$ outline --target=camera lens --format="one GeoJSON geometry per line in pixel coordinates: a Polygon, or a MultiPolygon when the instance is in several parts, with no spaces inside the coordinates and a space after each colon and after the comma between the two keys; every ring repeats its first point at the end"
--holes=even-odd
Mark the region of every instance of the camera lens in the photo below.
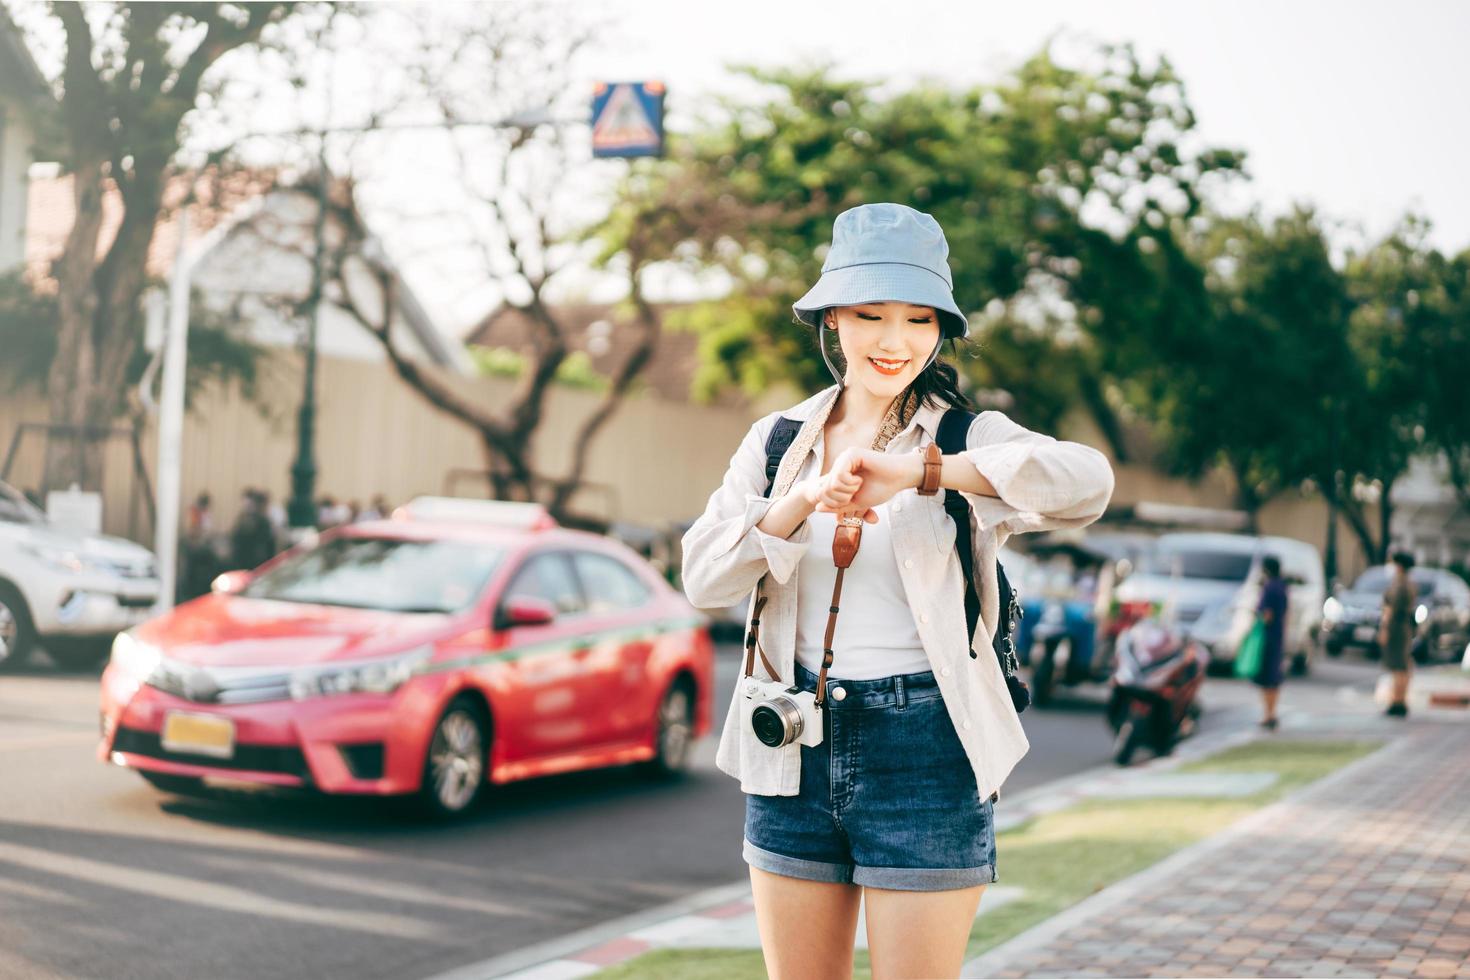
{"type": "Polygon", "coordinates": [[[758,705],[752,712],[751,721],[752,727],[760,742],[770,747],[778,747],[786,743],[786,731],[781,714],[770,703],[758,705]]]}

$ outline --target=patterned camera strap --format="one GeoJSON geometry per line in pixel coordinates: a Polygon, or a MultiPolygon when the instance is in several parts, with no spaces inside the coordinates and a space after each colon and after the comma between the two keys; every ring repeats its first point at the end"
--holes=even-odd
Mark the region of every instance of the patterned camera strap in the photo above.
{"type": "MultiPolygon", "coordinates": [[[[815,694],[815,703],[820,706],[826,702],[825,685],[828,671],[834,659],[833,643],[844,578],[860,547],[863,523],[861,513],[840,515],[835,529],[832,550],[836,573],[823,645],[823,658],[815,694]]],[[[906,390],[891,403],[871,446],[872,450],[882,452],[894,436],[908,426],[917,408],[919,399],[906,390]]],[[[746,677],[752,675],[754,656],[758,651],[763,665],[772,678],[779,680],[779,675],[773,668],[758,640],[760,616],[766,601],[762,586],[764,582],[763,576],[756,588],[750,631],[747,637],[746,677]]],[[[819,432],[825,427],[825,417],[815,430],[819,432]]],[[[825,407],[828,413],[835,398],[825,407]]]]}

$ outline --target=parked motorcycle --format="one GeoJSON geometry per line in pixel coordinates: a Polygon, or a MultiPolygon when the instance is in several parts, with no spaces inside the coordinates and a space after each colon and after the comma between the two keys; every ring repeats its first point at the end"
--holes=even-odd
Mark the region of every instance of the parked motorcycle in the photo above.
{"type": "Polygon", "coordinates": [[[1106,716],[1115,735],[1113,753],[1117,765],[1128,766],[1139,747],[1150,747],[1159,756],[1168,755],[1178,741],[1194,732],[1201,710],[1197,700],[1209,662],[1209,652],[1185,633],[1154,615],[1135,621],[1118,635],[1116,643],[1117,666],[1106,716]]]}

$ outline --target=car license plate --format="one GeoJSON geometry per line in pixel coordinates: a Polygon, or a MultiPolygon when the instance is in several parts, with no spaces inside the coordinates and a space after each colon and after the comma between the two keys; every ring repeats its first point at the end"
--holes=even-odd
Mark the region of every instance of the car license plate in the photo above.
{"type": "Polygon", "coordinates": [[[1360,642],[1371,642],[1376,639],[1377,627],[1370,625],[1356,627],[1354,635],[1356,640],[1360,642]]]}
{"type": "Polygon", "coordinates": [[[161,740],[162,746],[166,751],[207,756],[224,759],[232,758],[234,752],[235,726],[230,719],[215,716],[180,713],[169,713],[166,717],[161,740]]]}

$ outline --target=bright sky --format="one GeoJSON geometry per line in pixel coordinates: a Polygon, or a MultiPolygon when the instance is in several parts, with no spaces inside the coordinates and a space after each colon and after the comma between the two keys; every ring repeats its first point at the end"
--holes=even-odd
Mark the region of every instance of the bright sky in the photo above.
{"type": "MultiPolygon", "coordinates": [[[[788,65],[806,60],[832,62],[846,75],[903,84],[925,77],[957,86],[994,79],[1057,36],[1061,60],[1071,62],[1088,41],[1133,42],[1145,60],[1164,53],[1184,80],[1204,141],[1246,150],[1251,181],[1242,187],[1243,198],[1275,213],[1296,201],[1310,201],[1343,226],[1335,233],[1340,244],[1383,233],[1408,209],[1432,220],[1435,245],[1455,252],[1470,245],[1470,139],[1465,103],[1470,87],[1470,3],[1348,0],[1240,0],[1227,4],[1058,0],[1047,4],[866,0],[831,2],[744,0],[739,3],[691,4],[686,0],[557,0],[571,22],[597,19],[609,25],[579,66],[579,83],[590,94],[592,80],[661,79],[669,85],[670,128],[685,126],[703,94],[736,90],[726,64],[788,65]]],[[[371,154],[377,178],[364,198],[410,281],[447,331],[462,331],[498,297],[483,284],[483,263],[465,250],[446,255],[440,245],[463,224],[432,217],[455,209],[443,202],[443,169],[422,137],[395,141],[371,154]],[[423,218],[403,225],[385,211],[419,211],[423,218]]],[[[621,163],[597,160],[576,183],[581,216],[599,211],[595,188],[617,176],[621,163]]],[[[366,98],[373,81],[359,76],[335,91],[339,106],[366,98]]],[[[280,127],[278,96],[259,99],[259,129],[280,127]]]]}
{"type": "Polygon", "coordinates": [[[1132,41],[1145,58],[1164,53],[1183,79],[1206,140],[1247,150],[1254,198],[1274,210],[1300,199],[1315,202],[1332,218],[1361,222],[1370,235],[1385,231],[1408,208],[1420,210],[1435,223],[1435,244],[1455,251],[1470,246],[1470,140],[1466,103],[1470,88],[1470,3],[1256,0],[1208,4],[1122,1],[1029,3],[849,0],[838,3],[749,0],[740,3],[691,5],[673,0],[616,0],[612,16],[622,36],[588,59],[595,72],[609,79],[664,78],[673,108],[702,92],[728,88],[727,63],[788,64],[829,59],[850,76],[911,80],[925,75],[958,84],[994,79],[1057,34],[1115,42],[1132,41]]]}

